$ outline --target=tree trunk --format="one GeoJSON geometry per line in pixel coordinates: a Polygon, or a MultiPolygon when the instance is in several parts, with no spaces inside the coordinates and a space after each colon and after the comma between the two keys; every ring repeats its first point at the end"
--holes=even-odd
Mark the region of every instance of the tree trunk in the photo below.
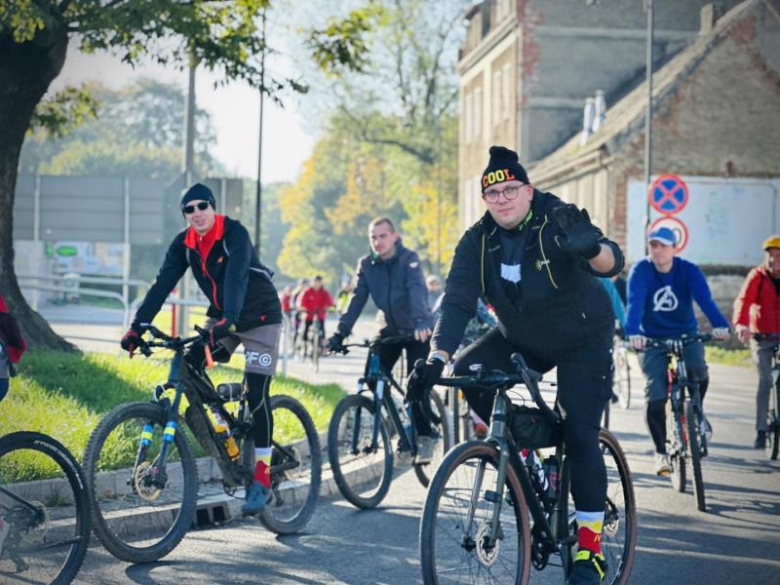
{"type": "Polygon", "coordinates": [[[76,351],[75,347],[57,335],[40,315],[29,307],[20,290],[14,268],[13,231],[13,211],[20,151],[34,110],[48,89],[49,85],[59,74],[64,64],[68,42],[68,35],[64,28],[49,28],[39,31],[33,40],[17,44],[6,29],[0,35],[0,290],[31,348],[76,351]]]}

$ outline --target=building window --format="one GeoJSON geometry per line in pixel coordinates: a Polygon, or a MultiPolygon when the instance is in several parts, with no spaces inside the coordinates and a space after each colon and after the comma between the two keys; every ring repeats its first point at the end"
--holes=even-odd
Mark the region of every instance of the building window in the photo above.
{"type": "Polygon", "coordinates": [[[509,62],[502,67],[502,114],[503,112],[502,120],[508,121],[510,117],[511,83],[510,66],[509,62]]]}
{"type": "Polygon", "coordinates": [[[498,125],[501,119],[501,70],[497,70],[493,72],[493,81],[491,89],[492,104],[491,113],[492,126],[495,129],[498,125]]]}
{"type": "Polygon", "coordinates": [[[472,122],[473,108],[473,96],[471,93],[467,93],[465,100],[465,140],[466,144],[470,144],[472,142],[473,134],[473,126],[472,122]]]}
{"type": "Polygon", "coordinates": [[[480,140],[482,136],[482,89],[477,87],[474,91],[474,118],[473,122],[474,126],[474,136],[476,140],[480,140]]]}

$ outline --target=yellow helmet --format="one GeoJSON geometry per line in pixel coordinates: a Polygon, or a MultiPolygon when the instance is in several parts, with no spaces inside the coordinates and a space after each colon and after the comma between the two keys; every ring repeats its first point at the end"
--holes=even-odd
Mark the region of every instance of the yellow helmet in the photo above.
{"type": "Polygon", "coordinates": [[[780,235],[772,235],[765,240],[763,244],[763,250],[767,250],[771,248],[780,248],[780,235]]]}

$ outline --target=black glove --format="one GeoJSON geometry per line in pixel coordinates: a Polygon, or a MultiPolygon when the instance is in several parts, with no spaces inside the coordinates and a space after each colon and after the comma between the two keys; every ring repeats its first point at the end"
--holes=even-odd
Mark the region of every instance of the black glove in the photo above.
{"type": "Polygon", "coordinates": [[[129,352],[129,357],[132,359],[135,350],[141,346],[144,341],[140,338],[147,329],[138,324],[133,323],[121,340],[120,344],[122,349],[129,352]]]}
{"type": "Polygon", "coordinates": [[[234,333],[235,333],[235,326],[232,320],[224,317],[212,327],[210,331],[210,345],[215,348],[217,341],[234,333]]]}
{"type": "Polygon", "coordinates": [[[558,234],[555,239],[559,247],[565,252],[573,256],[580,256],[589,261],[598,255],[601,249],[599,241],[600,234],[597,228],[591,223],[588,213],[584,208],[581,212],[574,204],[565,204],[553,210],[553,220],[557,226],[558,234]]]}
{"type": "Polygon", "coordinates": [[[327,343],[328,351],[332,353],[337,352],[342,348],[343,342],[345,336],[337,332],[329,338],[327,343]]]}
{"type": "Polygon", "coordinates": [[[430,388],[440,380],[445,364],[443,361],[436,358],[430,358],[425,362],[419,360],[415,363],[413,372],[409,376],[407,384],[408,395],[413,398],[420,397],[425,390],[430,388]]]}

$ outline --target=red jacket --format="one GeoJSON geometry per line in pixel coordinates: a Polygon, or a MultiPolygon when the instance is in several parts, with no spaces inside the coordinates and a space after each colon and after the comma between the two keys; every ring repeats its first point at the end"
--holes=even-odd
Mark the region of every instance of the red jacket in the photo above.
{"type": "Polygon", "coordinates": [[[299,307],[303,310],[307,312],[306,321],[312,321],[315,313],[320,320],[324,321],[326,313],[328,307],[334,306],[334,302],[329,292],[322,286],[318,291],[311,287],[303,292],[298,302],[299,307]]]}
{"type": "Polygon", "coordinates": [[[760,266],[755,268],[749,273],[740,293],[735,301],[733,319],[734,325],[749,326],[750,331],[754,333],[780,333],[780,298],[765,266],[760,266]]]}
{"type": "Polygon", "coordinates": [[[22,336],[15,320],[9,313],[4,298],[0,294],[0,337],[6,345],[9,358],[12,363],[17,363],[26,349],[26,342],[22,336]]]}

